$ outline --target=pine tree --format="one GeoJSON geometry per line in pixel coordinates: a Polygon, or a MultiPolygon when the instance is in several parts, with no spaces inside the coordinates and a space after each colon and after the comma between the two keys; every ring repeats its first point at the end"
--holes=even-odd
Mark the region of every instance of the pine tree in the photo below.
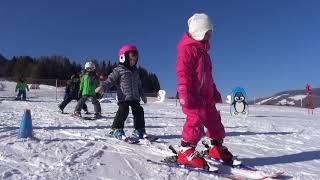
{"type": "MultiPolygon", "coordinates": [[[[37,79],[52,79],[46,82],[50,85],[55,85],[53,79],[66,80],[70,79],[71,75],[75,73],[79,73],[82,69],[81,65],[74,62],[71,63],[67,57],[59,55],[46,56],[42,56],[38,58],[33,58],[29,56],[14,56],[11,60],[7,60],[5,57],[0,54],[0,77],[11,78],[17,78],[23,76],[28,78],[37,79]]],[[[160,84],[158,79],[156,75],[148,72],[145,68],[139,66],[138,69],[141,81],[143,85],[144,91],[147,93],[157,92],[160,88],[160,84]]],[[[95,63],[98,74],[103,74],[106,76],[110,74],[114,68],[118,66],[118,63],[112,63],[109,59],[107,63],[104,61],[100,62],[94,58],[92,61],[95,63]]]]}

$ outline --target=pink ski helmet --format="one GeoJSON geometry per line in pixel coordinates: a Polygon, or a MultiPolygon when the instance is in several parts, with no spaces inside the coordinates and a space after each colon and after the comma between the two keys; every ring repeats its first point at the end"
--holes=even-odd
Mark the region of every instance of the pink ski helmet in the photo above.
{"type": "Polygon", "coordinates": [[[119,61],[122,63],[124,63],[126,59],[125,58],[125,53],[129,51],[137,51],[138,53],[138,49],[133,45],[129,44],[122,46],[120,50],[119,51],[118,55],[119,57],[119,61]]]}

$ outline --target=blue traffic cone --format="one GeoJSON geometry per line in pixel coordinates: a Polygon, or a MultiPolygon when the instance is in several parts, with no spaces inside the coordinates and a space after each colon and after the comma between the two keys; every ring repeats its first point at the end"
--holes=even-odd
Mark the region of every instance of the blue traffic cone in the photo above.
{"type": "Polygon", "coordinates": [[[18,134],[18,138],[26,138],[30,137],[30,139],[33,135],[31,134],[33,134],[32,121],[31,117],[31,113],[30,109],[26,109],[23,116],[21,121],[19,130],[18,134]]]}

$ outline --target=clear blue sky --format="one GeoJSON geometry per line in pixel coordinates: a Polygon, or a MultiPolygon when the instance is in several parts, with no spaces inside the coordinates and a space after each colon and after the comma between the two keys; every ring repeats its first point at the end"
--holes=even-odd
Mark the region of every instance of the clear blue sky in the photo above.
{"type": "Polygon", "coordinates": [[[236,86],[243,86],[250,97],[270,95],[281,90],[294,89],[303,89],[306,83],[310,82],[313,87],[320,87],[320,75],[319,71],[320,63],[320,1],[314,0],[299,1],[291,0],[225,0],[221,1],[211,0],[163,0],[159,1],[145,0],[110,1],[102,0],[89,1],[41,0],[24,1],[4,0],[0,2],[0,53],[9,59],[15,55],[29,55],[35,57],[54,54],[65,55],[73,61],[83,63],[87,58],[108,59],[117,60],[118,49],[124,44],[131,43],[136,44],[140,51],[139,64],[158,75],[162,88],[168,91],[170,95],[175,94],[176,84],[175,66],[176,58],[176,46],[182,35],[187,29],[187,20],[193,13],[202,12],[206,13],[213,19],[215,28],[210,53],[214,66],[214,78],[219,89],[224,96],[236,86]]]}

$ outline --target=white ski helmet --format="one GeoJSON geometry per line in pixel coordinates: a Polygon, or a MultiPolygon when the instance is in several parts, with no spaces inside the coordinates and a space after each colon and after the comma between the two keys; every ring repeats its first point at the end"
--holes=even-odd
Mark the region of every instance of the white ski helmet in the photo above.
{"type": "Polygon", "coordinates": [[[90,71],[95,70],[95,64],[92,62],[86,62],[85,65],[85,70],[92,70],[90,71]]]}

